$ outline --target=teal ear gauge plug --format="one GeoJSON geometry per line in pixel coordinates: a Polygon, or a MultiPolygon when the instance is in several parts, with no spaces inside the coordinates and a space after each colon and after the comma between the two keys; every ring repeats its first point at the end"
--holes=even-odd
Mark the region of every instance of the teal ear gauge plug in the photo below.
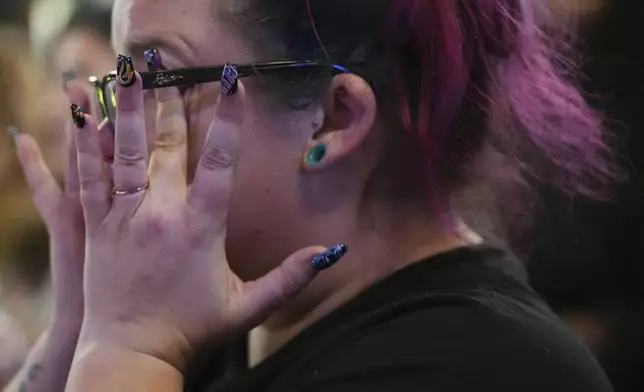
{"type": "Polygon", "coordinates": [[[308,166],[315,166],[320,164],[323,160],[327,154],[328,148],[326,144],[317,144],[308,151],[305,161],[308,166]]]}

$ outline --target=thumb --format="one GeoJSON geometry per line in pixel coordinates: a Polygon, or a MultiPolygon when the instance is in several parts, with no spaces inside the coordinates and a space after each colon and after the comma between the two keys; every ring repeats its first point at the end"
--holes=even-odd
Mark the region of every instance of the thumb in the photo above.
{"type": "Polygon", "coordinates": [[[348,247],[343,244],[337,244],[328,249],[321,247],[309,247],[298,251],[290,256],[278,267],[256,281],[245,283],[242,290],[240,299],[234,311],[234,320],[238,323],[250,327],[255,327],[264,321],[275,311],[287,301],[293,298],[309,285],[320,272],[334,265],[347,253],[348,247]]]}

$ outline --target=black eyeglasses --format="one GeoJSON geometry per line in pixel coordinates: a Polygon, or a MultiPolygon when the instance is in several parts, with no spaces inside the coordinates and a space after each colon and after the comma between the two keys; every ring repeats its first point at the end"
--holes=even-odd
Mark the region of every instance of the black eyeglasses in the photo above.
{"type": "MultiPolygon", "coordinates": [[[[220,81],[225,65],[209,67],[202,67],[140,72],[144,90],[172,87],[189,87],[200,84],[220,81]]],[[[345,67],[320,61],[276,61],[274,62],[266,62],[236,65],[239,77],[246,77],[316,69],[325,70],[330,75],[352,73],[345,67]]],[[[101,121],[108,121],[109,125],[114,129],[116,114],[116,70],[105,75],[102,79],[93,76],[88,80],[94,87],[97,106],[101,112],[101,121]]]]}

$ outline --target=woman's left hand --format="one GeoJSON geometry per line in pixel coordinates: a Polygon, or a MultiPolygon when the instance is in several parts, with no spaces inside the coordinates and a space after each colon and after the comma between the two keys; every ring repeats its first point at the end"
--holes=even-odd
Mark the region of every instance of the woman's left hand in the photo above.
{"type": "Polygon", "coordinates": [[[136,83],[130,87],[117,86],[118,109],[113,174],[114,190],[106,179],[94,118],[81,114],[76,117],[79,127],[77,138],[82,203],[86,222],[85,313],[80,344],[96,342],[124,347],[165,361],[179,368],[193,348],[206,340],[222,340],[232,333],[248,330],[259,324],[285,301],[295,295],[313,280],[317,272],[312,260],[326,248],[312,247],[300,250],[285,260],[281,266],[257,281],[244,283],[229,268],[225,251],[226,221],[241,123],[244,115],[245,91],[240,82],[236,94],[221,94],[192,186],[187,186],[187,128],[181,96],[173,89],[158,90],[157,139],[154,151],[148,159],[140,74],[136,74],[136,83]]]}

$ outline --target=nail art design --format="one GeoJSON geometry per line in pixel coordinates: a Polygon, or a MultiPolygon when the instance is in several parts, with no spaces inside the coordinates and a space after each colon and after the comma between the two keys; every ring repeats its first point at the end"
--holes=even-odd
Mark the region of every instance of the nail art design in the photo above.
{"type": "Polygon", "coordinates": [[[228,96],[232,96],[237,92],[238,88],[238,79],[239,75],[237,70],[235,66],[228,64],[226,64],[222,73],[221,82],[221,87],[224,94],[228,96]]]}
{"type": "Polygon", "coordinates": [[[165,68],[162,62],[162,59],[160,54],[156,48],[149,48],[144,53],[144,58],[146,62],[148,70],[149,72],[164,70],[165,68]]]}
{"type": "Polygon", "coordinates": [[[323,253],[315,257],[312,262],[312,265],[315,270],[321,271],[327,269],[331,267],[344,257],[348,251],[348,246],[344,244],[340,243],[333,246],[323,253]]]}
{"type": "Polygon", "coordinates": [[[86,122],[85,115],[83,111],[79,106],[75,104],[70,104],[72,119],[75,125],[79,128],[83,128],[86,122]]]}
{"type": "Polygon", "coordinates": [[[135,84],[136,80],[136,76],[133,64],[132,58],[128,56],[118,55],[117,60],[117,80],[119,84],[123,87],[130,87],[135,84]]]}

